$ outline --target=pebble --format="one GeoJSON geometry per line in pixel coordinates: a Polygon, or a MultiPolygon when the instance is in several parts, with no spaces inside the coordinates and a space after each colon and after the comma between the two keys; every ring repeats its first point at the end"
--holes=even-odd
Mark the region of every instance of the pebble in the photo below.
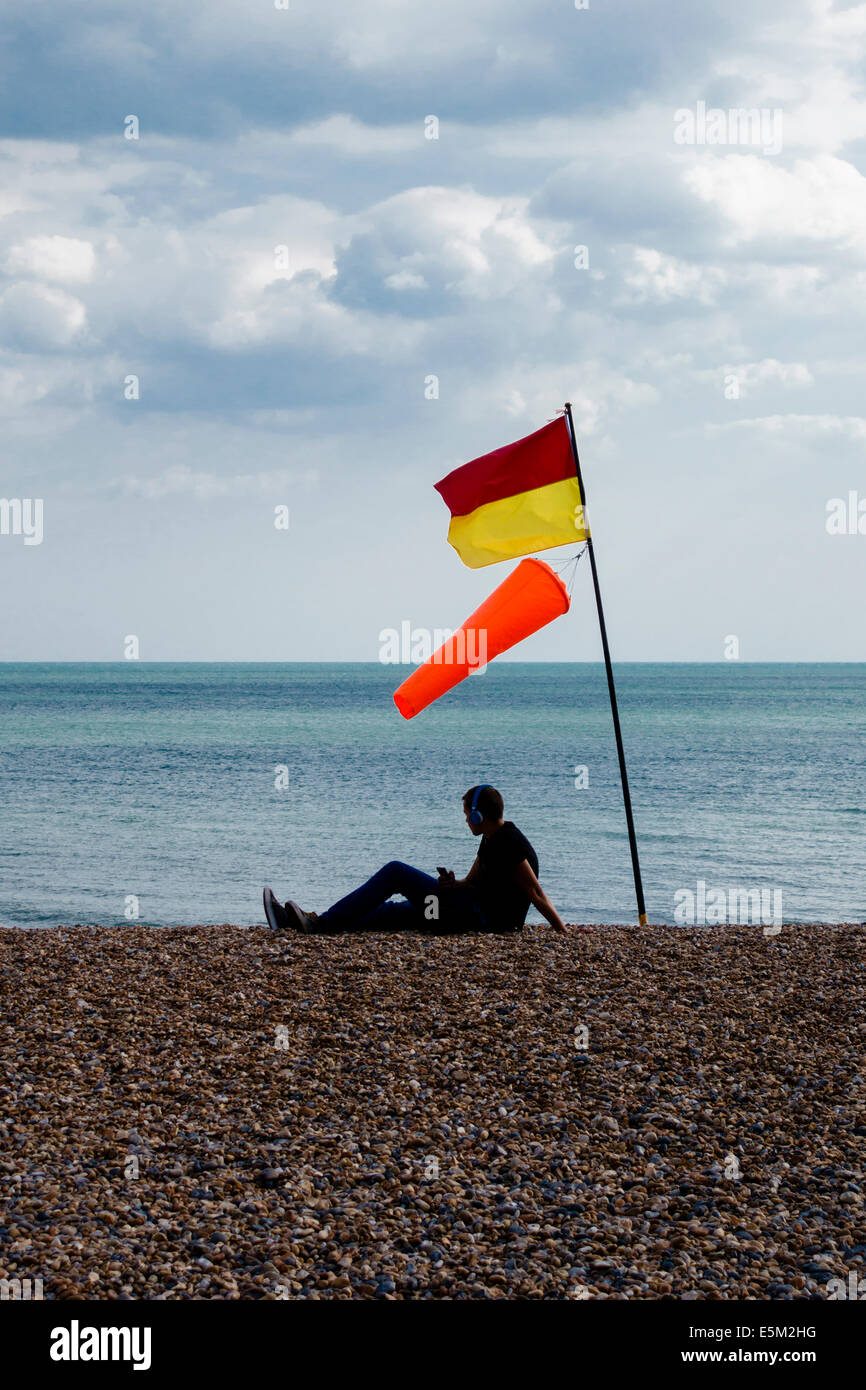
{"type": "Polygon", "coordinates": [[[287,936],[229,925],[157,929],[129,925],[0,932],[0,1278],[41,1276],[48,1299],[657,1299],[817,1299],[830,1279],[863,1270],[863,1058],[845,1043],[863,1026],[863,926],[787,926],[771,941],[757,928],[599,928],[558,938],[541,926],[514,936],[287,936]]]}

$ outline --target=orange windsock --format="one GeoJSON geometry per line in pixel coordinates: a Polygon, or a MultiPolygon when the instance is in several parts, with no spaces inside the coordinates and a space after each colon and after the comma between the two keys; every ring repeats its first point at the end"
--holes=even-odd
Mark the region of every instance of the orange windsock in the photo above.
{"type": "Polygon", "coordinates": [[[394,695],[397,708],[406,719],[410,719],[477,669],[566,612],[570,605],[565,585],[549,565],[536,558],[525,558],[450,638],[403,682],[394,695]]]}

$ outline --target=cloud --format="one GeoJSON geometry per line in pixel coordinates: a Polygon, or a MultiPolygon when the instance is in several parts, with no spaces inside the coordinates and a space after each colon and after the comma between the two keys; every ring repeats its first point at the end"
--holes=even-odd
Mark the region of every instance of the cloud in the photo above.
{"type": "Polygon", "coordinates": [[[548,226],[527,216],[526,200],[494,198],[466,189],[437,186],[414,188],[375,205],[354,220],[356,229],[338,254],[334,296],[347,306],[396,310],[408,314],[444,313],[462,300],[490,300],[510,296],[527,274],[552,263],[558,242],[548,226]]]}
{"type": "Polygon", "coordinates": [[[429,288],[428,282],[421,273],[409,270],[400,270],[386,276],[383,283],[386,288],[396,290],[419,289],[425,290],[429,288]]]}
{"type": "Polygon", "coordinates": [[[291,132],[289,138],[292,144],[301,148],[319,148],[332,150],[348,156],[369,159],[423,149],[425,140],[424,126],[419,118],[412,124],[377,126],[363,122],[345,113],[339,113],[317,122],[302,126],[291,132]]]}
{"type": "Polygon", "coordinates": [[[692,264],[654,248],[636,247],[632,253],[632,264],[623,277],[627,300],[636,303],[652,302],[660,304],[682,301],[707,306],[714,304],[727,279],[725,271],[719,268],[692,264]]]}
{"type": "Polygon", "coordinates": [[[648,19],[644,0],[597,0],[583,13],[559,0],[473,0],[440,0],[434,9],[397,0],[328,0],[278,11],[273,3],[242,7],[234,0],[209,0],[207,6],[179,6],[172,0],[150,0],[145,28],[136,11],[119,9],[115,0],[90,0],[65,5],[62,33],[47,30],[39,8],[4,3],[4,43],[10,61],[0,97],[0,121],[5,130],[27,136],[55,136],[61,120],[68,139],[104,136],[113,111],[119,123],[131,109],[141,117],[143,133],[224,138],[252,124],[281,130],[344,113],[371,124],[406,122],[407,112],[475,122],[556,111],[615,110],[644,91],[687,84],[711,53],[717,59],[766,48],[759,35],[768,23],[784,17],[793,29],[811,12],[807,0],[758,0],[732,24],[729,0],[668,0],[664,24],[648,19]]]}
{"type": "Polygon", "coordinates": [[[576,427],[581,436],[594,437],[610,426],[611,420],[627,412],[655,404],[659,399],[659,393],[650,383],[633,379],[599,361],[567,361],[541,369],[523,366],[516,380],[502,372],[492,386],[493,403],[514,419],[523,419],[529,430],[550,415],[552,402],[556,408],[567,399],[571,400],[576,427]]]}
{"type": "Polygon", "coordinates": [[[791,435],[801,438],[818,439],[839,436],[854,442],[866,442],[866,418],[855,416],[813,415],[792,413],[750,418],[721,424],[707,425],[707,433],[718,434],[730,432],[755,432],[765,436],[781,437],[791,435]]]}
{"type": "Polygon", "coordinates": [[[86,312],[84,304],[78,299],[61,290],[37,284],[23,282],[13,284],[0,297],[0,344],[22,351],[50,351],[70,346],[81,336],[86,324],[86,312]]]}
{"type": "Polygon", "coordinates": [[[120,398],[123,379],[123,364],[112,358],[94,354],[83,355],[79,352],[64,353],[62,347],[50,351],[42,345],[26,352],[21,349],[0,353],[0,410],[4,414],[4,431],[22,431],[32,437],[39,434],[56,438],[57,431],[68,425],[70,415],[91,412],[95,403],[111,393],[120,398]],[[39,402],[39,410],[32,409],[39,402]]]}
{"type": "Polygon", "coordinates": [[[127,493],[152,500],[189,495],[199,501],[228,497],[275,496],[280,500],[292,481],[292,476],[287,472],[269,472],[223,476],[211,472],[195,471],[185,464],[171,465],[155,477],[128,476],[119,483],[127,493]]]}
{"type": "Polygon", "coordinates": [[[761,240],[771,255],[784,256],[794,245],[822,243],[857,252],[861,257],[866,251],[866,179],[852,163],[827,154],[795,162],[789,170],[758,156],[733,154],[700,160],[684,174],[687,184],[701,200],[717,208],[727,223],[732,244],[761,240]]]}
{"type": "Polygon", "coordinates": [[[771,358],[751,363],[727,363],[717,368],[699,370],[694,373],[697,380],[717,385],[730,377],[735,377],[740,397],[747,398],[760,393],[761,388],[779,386],[786,390],[800,389],[814,384],[814,376],[805,363],[784,363],[771,358]]]}
{"type": "Polygon", "coordinates": [[[10,275],[28,274],[40,279],[65,283],[86,283],[92,278],[96,260],[93,245],[88,241],[74,238],[55,235],[33,237],[11,247],[7,253],[5,261],[5,269],[10,275]]]}
{"type": "MultiPolygon", "coordinates": [[[[467,459],[535,428],[571,399],[604,550],[610,605],[622,654],[664,655],[652,635],[658,612],[675,614],[673,656],[705,652],[706,606],[739,602],[762,628],[749,650],[780,651],[780,611],[755,603],[749,527],[776,507],[784,467],[790,536],[808,547],[813,517],[806,498],[843,455],[846,478],[861,444],[862,326],[866,297],[862,56],[866,7],[813,0],[668,1],[663,25],[642,0],[594,0],[586,12],[560,0],[444,0],[434,8],[382,0],[248,8],[223,0],[201,7],[152,0],[146,19],[107,0],[69,0],[61,33],[37,7],[4,5],[9,74],[0,94],[0,374],[0,410],[25,485],[81,510],[39,553],[45,586],[21,607],[17,652],[104,632],[105,593],[117,591],[184,655],[202,625],[182,628],[164,560],[224,584],[238,625],[219,624],[230,655],[271,650],[274,614],[260,592],[283,593],[287,563],[300,563],[312,604],[293,605],[282,654],[363,655],[356,631],[378,631],[381,595],[392,601],[394,564],[404,562],[400,602],[465,607],[467,577],[444,548],[430,481],[467,459]],[[785,140],[780,154],[676,146],[673,113],[701,101],[726,108],[783,107],[785,140]],[[733,453],[749,487],[749,516],[735,527],[727,567],[694,541],[694,516],[717,510],[717,479],[733,453]],[[129,525],[144,556],[153,519],[145,501],[184,504],[176,545],[162,527],[146,591],[127,592],[129,525]],[[233,519],[248,500],[301,503],[305,515],[262,586],[264,505],[244,507],[245,540],[233,519]],[[249,562],[212,574],[229,520],[249,562]],[[83,584],[68,631],[50,617],[73,572],[83,584]],[[738,374],[745,409],[722,394],[726,371],[738,374]],[[123,117],[140,116],[141,140],[123,139],[123,117]],[[342,602],[347,566],[365,577],[342,602]],[[123,381],[138,375],[140,399],[124,400],[123,381]],[[424,118],[437,115],[439,139],[425,140],[424,118]],[[575,264],[575,246],[588,246],[590,270],[575,264]],[[62,536],[82,549],[61,559],[62,536]],[[339,564],[326,553],[337,533],[339,564]]],[[[805,633],[852,651],[848,627],[809,623],[809,604],[846,587],[831,569],[798,599],[805,633]]],[[[596,657],[551,634],[539,651],[596,657]]]]}

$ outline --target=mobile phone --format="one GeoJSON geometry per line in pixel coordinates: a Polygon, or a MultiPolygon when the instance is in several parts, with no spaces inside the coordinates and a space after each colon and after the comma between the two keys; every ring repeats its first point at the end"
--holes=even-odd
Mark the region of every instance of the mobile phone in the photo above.
{"type": "Polygon", "coordinates": [[[442,876],[446,876],[449,871],[445,868],[441,866],[437,866],[437,872],[442,876]]]}

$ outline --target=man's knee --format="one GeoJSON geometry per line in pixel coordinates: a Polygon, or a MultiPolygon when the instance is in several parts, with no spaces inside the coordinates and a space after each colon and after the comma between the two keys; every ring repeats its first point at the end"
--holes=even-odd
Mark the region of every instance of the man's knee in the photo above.
{"type": "Polygon", "coordinates": [[[390,861],[383,866],[382,872],[392,873],[402,871],[409,867],[403,861],[390,861]]]}

